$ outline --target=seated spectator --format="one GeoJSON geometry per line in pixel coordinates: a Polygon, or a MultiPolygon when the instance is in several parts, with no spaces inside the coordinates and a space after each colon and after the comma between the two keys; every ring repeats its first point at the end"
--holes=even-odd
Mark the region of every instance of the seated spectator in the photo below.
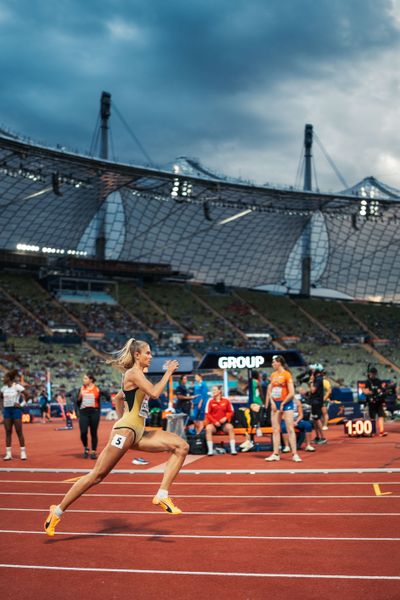
{"type": "MultiPolygon", "coordinates": [[[[304,419],[304,415],[302,403],[299,398],[294,398],[294,427],[298,430],[297,437],[297,449],[300,449],[301,446],[305,437],[306,442],[305,451],[310,452],[314,452],[315,450],[311,443],[312,437],[313,425],[311,421],[304,419]]],[[[289,437],[287,433],[286,424],[284,420],[281,421],[281,429],[284,446],[282,451],[286,453],[290,452],[289,437]]]]}
{"type": "Polygon", "coordinates": [[[213,455],[213,446],[212,435],[218,431],[222,431],[229,434],[230,448],[231,454],[237,455],[234,430],[230,421],[234,413],[231,402],[222,396],[221,386],[212,386],[212,396],[207,404],[205,417],[206,427],[206,437],[208,453],[208,457],[213,455]]]}

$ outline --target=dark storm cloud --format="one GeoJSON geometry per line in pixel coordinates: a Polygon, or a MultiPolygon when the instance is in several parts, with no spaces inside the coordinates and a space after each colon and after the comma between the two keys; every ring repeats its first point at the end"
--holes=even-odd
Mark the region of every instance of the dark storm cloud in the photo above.
{"type": "MultiPolygon", "coordinates": [[[[0,3],[0,40],[3,89],[0,99],[0,122],[35,138],[84,150],[89,146],[95,123],[100,92],[104,89],[110,91],[117,106],[156,162],[160,164],[180,154],[196,155],[211,167],[214,161],[223,169],[224,158],[218,154],[221,146],[236,147],[236,158],[259,149],[274,148],[281,160],[297,147],[305,113],[279,112],[281,87],[300,97],[313,82],[325,81],[327,94],[336,77],[343,73],[349,64],[374,59],[399,44],[399,32],[391,12],[392,3],[388,0],[221,0],[216,2],[172,0],[138,1],[95,0],[77,1],[18,0],[0,3]],[[254,103],[260,103],[266,110],[254,109],[254,103]]],[[[113,129],[115,151],[120,159],[143,161],[142,155],[114,116],[113,129]]]]}

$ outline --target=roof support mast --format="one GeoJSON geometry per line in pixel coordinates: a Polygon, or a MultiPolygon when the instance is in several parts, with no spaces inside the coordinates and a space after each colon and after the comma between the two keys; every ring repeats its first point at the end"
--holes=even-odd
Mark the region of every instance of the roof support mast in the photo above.
{"type": "MultiPolygon", "coordinates": [[[[305,297],[310,297],[311,279],[311,234],[312,228],[311,217],[303,232],[303,241],[301,267],[302,271],[301,276],[301,287],[300,294],[305,297]]],[[[305,162],[304,175],[304,191],[312,191],[312,155],[313,133],[313,126],[310,124],[306,124],[304,134],[304,158],[305,162]]]]}
{"type": "MultiPolygon", "coordinates": [[[[108,160],[108,148],[109,126],[108,122],[111,114],[111,94],[103,91],[101,96],[100,107],[101,127],[100,150],[100,158],[108,160]]],[[[99,207],[97,215],[96,253],[96,258],[104,261],[105,257],[106,235],[105,230],[105,226],[106,206],[105,199],[102,195],[99,199],[99,207]]]]}
{"type": "Polygon", "coordinates": [[[108,160],[108,141],[109,127],[108,123],[111,113],[111,94],[103,91],[101,97],[100,107],[101,125],[101,133],[100,154],[100,158],[108,160]]]}

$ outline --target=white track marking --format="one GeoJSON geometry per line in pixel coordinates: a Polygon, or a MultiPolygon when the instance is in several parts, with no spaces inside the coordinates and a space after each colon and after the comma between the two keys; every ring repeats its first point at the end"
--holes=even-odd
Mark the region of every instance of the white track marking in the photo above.
{"type": "MultiPolygon", "coordinates": [[[[254,486],[258,487],[269,486],[306,486],[310,485],[315,486],[347,486],[351,485],[355,486],[362,485],[366,485],[370,486],[375,484],[393,486],[400,485],[400,481],[391,482],[387,481],[375,481],[368,482],[306,482],[246,482],[203,482],[199,481],[195,482],[174,482],[173,486],[215,486],[213,487],[228,486],[234,487],[239,486],[254,486]]],[[[71,485],[72,482],[61,480],[30,480],[0,479],[0,484],[5,483],[54,484],[71,485]]],[[[98,485],[149,485],[154,486],[158,482],[144,481],[121,481],[117,482],[107,481],[103,481],[98,485]]]]}
{"type": "MultiPolygon", "coordinates": [[[[393,517],[400,516],[400,512],[381,513],[365,512],[274,512],[258,512],[206,511],[185,511],[182,515],[191,515],[212,516],[216,515],[231,516],[285,516],[300,516],[304,517],[311,516],[333,516],[331,517],[353,516],[358,518],[366,516],[387,517],[393,517]]],[[[100,514],[142,514],[161,515],[161,511],[149,510],[117,510],[79,509],[68,509],[67,513],[100,514]]],[[[0,511],[39,512],[48,514],[48,507],[44,508],[25,508],[1,507],[0,511]]]]}
{"type": "MultiPolygon", "coordinates": [[[[241,540],[266,540],[271,541],[275,540],[280,541],[284,540],[313,541],[347,541],[368,542],[372,541],[383,542],[399,542],[400,538],[387,537],[331,537],[327,536],[323,537],[311,536],[261,536],[239,535],[207,535],[185,534],[160,534],[156,532],[136,533],[112,533],[90,532],[76,532],[72,531],[66,532],[61,532],[57,531],[57,535],[72,536],[109,537],[124,538],[122,537],[133,538],[169,538],[186,539],[241,540]]],[[[0,530],[0,534],[30,534],[44,536],[43,530],[38,531],[32,530],[0,530]]]]}
{"type": "MultiPolygon", "coordinates": [[[[150,473],[155,472],[155,473],[164,472],[165,469],[167,465],[167,461],[162,463],[155,466],[151,466],[145,469],[146,473],[150,473]]],[[[184,462],[183,467],[204,458],[204,455],[190,455],[186,457],[184,462]]]]}
{"type": "MultiPolygon", "coordinates": [[[[226,475],[227,473],[232,474],[267,474],[271,475],[282,474],[341,474],[355,473],[359,474],[366,473],[400,473],[400,468],[369,468],[359,467],[361,468],[343,469],[305,469],[307,468],[299,469],[292,468],[284,469],[229,469],[198,469],[194,470],[184,469],[180,469],[180,475],[191,474],[199,475],[206,474],[226,475]]],[[[37,473],[88,473],[91,469],[67,469],[33,468],[0,468],[0,473],[16,472],[37,473]]],[[[157,464],[159,471],[152,471],[140,469],[121,469],[113,470],[111,474],[142,474],[150,475],[164,472],[157,464]]]]}
{"type": "MultiPolygon", "coordinates": [[[[377,496],[371,492],[371,495],[204,495],[192,494],[194,495],[177,494],[173,494],[174,498],[219,499],[300,499],[375,499],[373,500],[385,498],[388,499],[400,498],[400,495],[381,496],[377,496]]],[[[97,494],[85,493],[83,497],[128,498],[150,498],[154,495],[144,494],[97,494]]],[[[41,492],[0,492],[0,495],[7,496],[54,496],[54,493],[48,492],[41,492]]]]}
{"type": "Polygon", "coordinates": [[[325,574],[303,573],[305,574],[293,573],[261,573],[197,571],[171,570],[135,569],[107,568],[51,566],[44,565],[0,564],[0,568],[45,570],[77,572],[85,572],[120,573],[162,575],[175,575],[232,577],[285,578],[320,579],[365,580],[394,581],[400,581],[400,576],[366,575],[325,574]]]}

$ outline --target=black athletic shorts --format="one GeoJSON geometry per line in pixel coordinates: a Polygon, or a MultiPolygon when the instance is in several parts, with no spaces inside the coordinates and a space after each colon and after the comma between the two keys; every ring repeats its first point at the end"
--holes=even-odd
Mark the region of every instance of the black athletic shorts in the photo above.
{"type": "Polygon", "coordinates": [[[385,415],[384,404],[380,403],[370,403],[368,406],[369,415],[370,419],[375,419],[379,417],[385,417],[385,415]]]}
{"type": "Polygon", "coordinates": [[[323,402],[317,401],[311,401],[311,415],[312,419],[317,420],[322,418],[322,414],[323,402]]]}

